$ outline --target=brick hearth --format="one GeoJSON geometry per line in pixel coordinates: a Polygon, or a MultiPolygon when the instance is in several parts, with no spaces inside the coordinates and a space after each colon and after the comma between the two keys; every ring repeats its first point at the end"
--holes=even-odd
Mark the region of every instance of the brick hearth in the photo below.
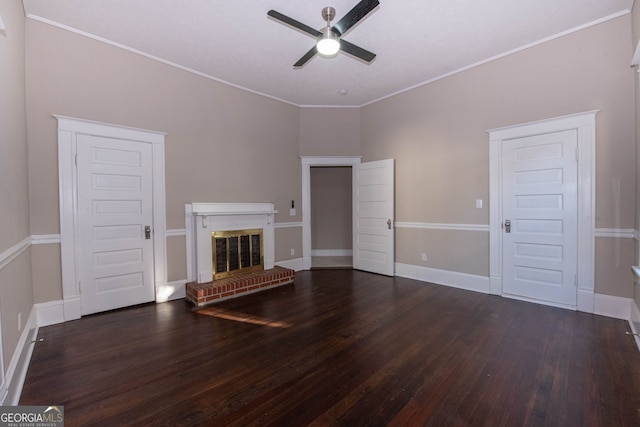
{"type": "Polygon", "coordinates": [[[245,294],[252,293],[288,284],[294,282],[295,271],[279,266],[275,266],[274,268],[257,272],[244,274],[239,276],[226,278],[204,283],[191,282],[186,284],[186,298],[194,304],[199,307],[216,302],[240,296],[245,294]]]}

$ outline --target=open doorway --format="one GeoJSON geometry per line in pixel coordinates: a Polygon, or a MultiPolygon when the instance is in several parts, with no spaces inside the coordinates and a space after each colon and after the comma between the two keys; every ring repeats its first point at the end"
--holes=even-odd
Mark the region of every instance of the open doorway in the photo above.
{"type": "Polygon", "coordinates": [[[302,210],[303,269],[308,270],[312,267],[311,196],[311,167],[329,167],[346,166],[352,169],[352,236],[353,268],[364,271],[393,276],[395,264],[394,201],[394,159],[386,159],[361,163],[361,157],[313,157],[301,156],[302,166],[302,210]]]}
{"type": "Polygon", "coordinates": [[[352,259],[353,250],[352,229],[352,166],[316,166],[310,168],[311,228],[311,268],[351,268],[353,264],[352,259]]]}
{"type": "Polygon", "coordinates": [[[345,167],[352,170],[353,165],[360,164],[361,160],[361,156],[332,156],[328,157],[316,156],[301,156],[302,176],[302,205],[303,233],[302,237],[303,241],[303,270],[309,270],[312,266],[312,237],[311,192],[311,169],[318,167],[345,167]]]}

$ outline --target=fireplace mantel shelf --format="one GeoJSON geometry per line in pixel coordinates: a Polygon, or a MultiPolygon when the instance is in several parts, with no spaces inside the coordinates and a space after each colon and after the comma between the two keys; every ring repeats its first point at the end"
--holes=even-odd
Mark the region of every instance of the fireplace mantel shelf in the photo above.
{"type": "Polygon", "coordinates": [[[273,209],[273,204],[269,203],[192,203],[191,206],[193,215],[201,216],[236,215],[272,215],[278,213],[278,211],[273,209]]]}

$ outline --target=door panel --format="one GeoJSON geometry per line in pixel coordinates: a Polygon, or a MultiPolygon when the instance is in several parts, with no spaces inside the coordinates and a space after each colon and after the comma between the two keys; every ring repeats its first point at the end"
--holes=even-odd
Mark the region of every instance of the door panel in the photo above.
{"type": "Polygon", "coordinates": [[[577,132],[574,130],[508,140],[503,142],[503,233],[503,294],[572,307],[576,305],[577,291],[576,287],[577,259],[577,132]],[[510,231],[506,225],[510,221],[510,231]]]}
{"type": "Polygon", "coordinates": [[[394,274],[394,163],[393,159],[377,161],[357,164],[353,166],[353,266],[356,269],[393,276],[394,274]]]}
{"type": "Polygon", "coordinates": [[[79,268],[82,309],[82,314],[88,314],[150,301],[154,300],[153,255],[153,235],[145,236],[145,226],[151,226],[153,218],[152,201],[152,149],[151,144],[85,135],[78,135],[77,147],[78,159],[78,196],[80,264],[79,268]]]}

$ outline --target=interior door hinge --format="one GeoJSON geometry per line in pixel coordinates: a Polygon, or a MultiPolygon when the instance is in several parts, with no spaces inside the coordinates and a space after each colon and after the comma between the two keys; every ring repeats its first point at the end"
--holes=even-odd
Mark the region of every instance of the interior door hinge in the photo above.
{"type": "Polygon", "coordinates": [[[75,165],[77,168],[78,164],[78,154],[75,154],[75,165]]]}
{"type": "Polygon", "coordinates": [[[575,151],[575,155],[576,161],[579,161],[579,151],[577,147],[576,147],[575,151]]]}

